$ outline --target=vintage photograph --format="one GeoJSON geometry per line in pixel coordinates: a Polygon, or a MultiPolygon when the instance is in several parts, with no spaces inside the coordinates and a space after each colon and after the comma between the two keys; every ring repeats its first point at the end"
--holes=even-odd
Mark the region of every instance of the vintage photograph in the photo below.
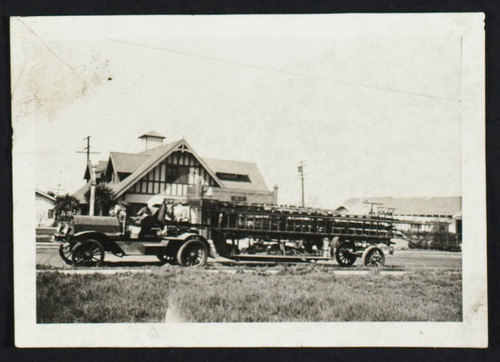
{"type": "Polygon", "coordinates": [[[29,346],[487,346],[487,322],[484,139],[484,15],[465,14],[421,14],[142,16],[11,17],[11,78],[13,141],[16,345],[29,346]]]}

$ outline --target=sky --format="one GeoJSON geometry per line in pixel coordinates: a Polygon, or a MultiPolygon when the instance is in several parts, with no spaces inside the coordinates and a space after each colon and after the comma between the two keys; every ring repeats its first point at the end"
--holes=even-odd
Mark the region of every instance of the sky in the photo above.
{"type": "Polygon", "coordinates": [[[438,17],[431,15],[393,15],[206,16],[74,17],[11,18],[11,71],[14,136],[22,137],[22,131],[16,133],[16,125],[33,124],[35,131],[35,184],[38,189],[72,193],[84,184],[86,154],[80,153],[86,145],[85,137],[91,136],[92,161],[106,160],[110,152],[137,152],[144,149],[137,137],[153,129],[166,137],[167,143],[184,137],[199,156],[256,162],[269,188],[279,185],[279,204],[301,204],[301,188],[296,165],[305,161],[305,201],[308,206],[334,208],[351,197],[420,197],[461,195],[462,56],[460,16],[438,17]]]}

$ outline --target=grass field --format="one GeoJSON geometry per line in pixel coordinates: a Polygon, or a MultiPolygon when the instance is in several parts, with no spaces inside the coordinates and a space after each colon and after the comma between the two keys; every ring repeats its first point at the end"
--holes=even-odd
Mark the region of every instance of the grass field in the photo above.
{"type": "Polygon", "coordinates": [[[331,269],[299,265],[279,268],[277,272],[271,274],[266,268],[257,268],[248,274],[239,269],[234,273],[222,273],[211,270],[201,270],[172,267],[146,273],[136,273],[69,275],[51,271],[37,273],[37,321],[41,323],[142,322],[164,322],[167,308],[175,308],[184,322],[272,322],[343,321],[460,321],[462,317],[461,273],[442,271],[414,271],[404,275],[394,276],[380,275],[376,270],[367,275],[336,276],[331,269]]]}

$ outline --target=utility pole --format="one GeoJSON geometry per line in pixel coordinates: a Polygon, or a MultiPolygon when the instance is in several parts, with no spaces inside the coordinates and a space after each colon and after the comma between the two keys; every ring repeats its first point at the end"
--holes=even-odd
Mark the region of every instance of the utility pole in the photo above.
{"type": "Polygon", "coordinates": [[[90,190],[89,211],[89,216],[93,216],[95,212],[95,198],[96,178],[95,169],[91,164],[89,161],[88,164],[91,178],[90,185],[90,190]]]}
{"type": "Polygon", "coordinates": [[[305,164],[301,160],[300,163],[298,167],[298,171],[301,179],[301,185],[302,203],[302,207],[305,207],[304,192],[304,170],[305,164]]]}
{"type": "Polygon", "coordinates": [[[87,157],[87,164],[89,164],[90,158],[90,154],[98,154],[101,152],[92,152],[90,151],[91,147],[90,144],[90,140],[91,136],[88,136],[83,139],[87,141],[87,146],[85,147],[84,148],[85,151],[75,151],[78,153],[86,153],[87,157]]]}
{"type": "Polygon", "coordinates": [[[86,151],[75,151],[78,153],[86,153],[87,159],[87,165],[90,175],[90,190],[89,211],[89,215],[93,216],[95,211],[95,199],[96,177],[96,169],[92,164],[90,160],[90,154],[98,154],[101,152],[91,152],[90,140],[91,136],[88,136],[83,139],[87,141],[87,146],[83,149],[86,151]]]}

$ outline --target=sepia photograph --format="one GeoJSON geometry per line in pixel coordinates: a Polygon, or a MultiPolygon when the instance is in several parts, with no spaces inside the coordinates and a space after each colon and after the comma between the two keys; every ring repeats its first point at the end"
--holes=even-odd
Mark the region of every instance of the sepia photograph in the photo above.
{"type": "Polygon", "coordinates": [[[381,346],[486,347],[488,342],[486,267],[486,219],[484,141],[484,15],[479,13],[403,14],[77,16],[10,18],[14,213],[14,262],[16,345],[20,347],[182,347],[381,346]]]}

